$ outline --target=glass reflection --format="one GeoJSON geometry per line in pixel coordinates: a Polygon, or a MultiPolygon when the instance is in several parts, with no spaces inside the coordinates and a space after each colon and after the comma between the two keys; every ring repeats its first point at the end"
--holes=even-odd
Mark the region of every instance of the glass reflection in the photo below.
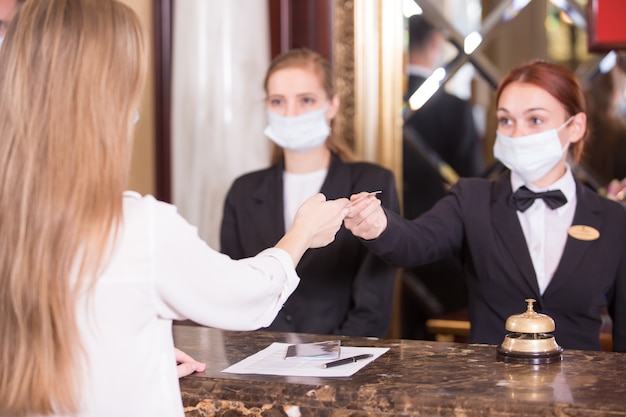
{"type": "MultiPolygon", "coordinates": [[[[492,0],[404,0],[404,11],[407,30],[406,53],[407,67],[409,58],[408,23],[410,16],[421,14],[445,35],[441,66],[446,72],[436,72],[415,95],[406,82],[405,91],[406,103],[404,117],[405,122],[440,89],[472,102],[475,125],[481,140],[481,150],[484,163],[482,175],[489,175],[496,165],[491,152],[493,127],[492,110],[493,93],[501,76],[514,66],[533,59],[545,59],[562,64],[576,71],[583,86],[590,86],[599,75],[609,72],[624,58],[614,58],[618,55],[612,51],[612,60],[604,60],[606,53],[593,53],[588,50],[586,17],[585,12],[586,0],[541,0],[537,1],[519,0],[496,1],[492,0]]],[[[602,178],[596,179],[591,172],[583,172],[589,179],[589,183],[600,191],[606,181],[602,178]]],[[[443,158],[445,163],[454,168],[453,164],[443,158]]],[[[586,171],[584,165],[576,169],[586,171]]]]}

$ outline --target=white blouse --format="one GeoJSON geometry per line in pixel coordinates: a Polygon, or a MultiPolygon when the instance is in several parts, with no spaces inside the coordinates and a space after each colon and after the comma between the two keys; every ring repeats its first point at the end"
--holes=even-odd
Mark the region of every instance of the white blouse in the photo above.
{"type": "Polygon", "coordinates": [[[512,170],[511,179],[513,192],[524,184],[533,192],[541,192],[551,190],[561,190],[567,199],[567,203],[554,210],[550,209],[542,199],[535,200],[529,209],[523,212],[518,211],[517,215],[520,222],[535,271],[540,293],[543,294],[551,281],[563,254],[568,235],[568,229],[572,224],[577,203],[576,190],[576,184],[571,170],[568,165],[566,173],[557,181],[544,189],[539,189],[531,184],[525,184],[522,178],[512,170]]]}
{"type": "Polygon", "coordinates": [[[283,172],[283,188],[284,220],[285,230],[289,230],[292,224],[299,207],[309,198],[320,191],[326,177],[327,169],[324,169],[304,174],[296,174],[283,172]]]}
{"type": "Polygon", "coordinates": [[[269,325],[299,282],[292,260],[284,250],[271,248],[252,258],[235,261],[209,247],[198,237],[196,228],[187,223],[177,212],[174,206],[127,191],[124,195],[123,223],[113,255],[91,294],[84,297],[78,307],[79,324],[86,354],[85,375],[81,384],[84,409],[80,416],[126,416],[136,415],[174,417],[184,415],[174,359],[172,331],[172,320],[190,319],[203,325],[232,330],[252,330],[269,325]]]}

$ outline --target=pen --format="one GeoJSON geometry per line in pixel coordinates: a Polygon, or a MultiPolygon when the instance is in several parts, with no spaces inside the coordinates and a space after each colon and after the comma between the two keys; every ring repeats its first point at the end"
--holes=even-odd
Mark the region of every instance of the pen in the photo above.
{"type": "Polygon", "coordinates": [[[355,356],[346,358],[326,363],[324,366],[326,368],[338,366],[352,363],[361,360],[373,357],[373,354],[363,354],[355,356]]]}

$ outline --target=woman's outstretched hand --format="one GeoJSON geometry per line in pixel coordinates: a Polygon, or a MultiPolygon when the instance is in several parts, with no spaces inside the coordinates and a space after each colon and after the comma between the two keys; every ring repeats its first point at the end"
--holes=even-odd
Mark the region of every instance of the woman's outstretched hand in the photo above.
{"type": "Polygon", "coordinates": [[[301,226],[308,227],[313,234],[310,241],[309,248],[315,248],[322,247],[327,245],[334,241],[336,234],[340,228],[343,220],[348,211],[347,206],[349,201],[345,198],[334,200],[327,200],[323,194],[318,193],[304,202],[298,210],[294,219],[293,226],[295,228],[301,226]]]}
{"type": "Polygon", "coordinates": [[[319,193],[309,198],[301,205],[296,214],[292,226],[277,244],[276,247],[284,250],[290,254],[295,265],[297,265],[305,251],[310,248],[316,248],[325,246],[334,241],[336,234],[340,228],[343,220],[348,211],[348,199],[342,198],[335,200],[327,200],[323,194],[319,193]]]}
{"type": "Polygon", "coordinates": [[[356,236],[366,240],[374,239],[380,236],[387,226],[387,217],[381,205],[381,201],[371,193],[361,192],[350,197],[350,202],[348,206],[348,213],[344,220],[345,226],[356,236]]]}

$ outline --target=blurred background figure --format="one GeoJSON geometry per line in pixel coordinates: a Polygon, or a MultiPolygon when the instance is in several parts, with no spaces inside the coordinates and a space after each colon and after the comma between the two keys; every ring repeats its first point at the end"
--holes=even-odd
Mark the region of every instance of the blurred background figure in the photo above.
{"type": "MultiPolygon", "coordinates": [[[[419,141],[453,169],[459,177],[479,176],[483,169],[481,143],[474,122],[472,104],[468,101],[449,93],[442,87],[420,108],[411,113],[405,121],[405,128],[410,128],[419,141]]],[[[408,82],[407,99],[418,90],[435,69],[444,66],[444,35],[422,15],[412,15],[408,20],[409,43],[408,48],[408,82]]],[[[438,170],[433,170],[415,151],[414,140],[408,139],[405,134],[403,151],[404,159],[404,217],[413,218],[429,209],[447,191],[438,170]]]]}
{"type": "Polygon", "coordinates": [[[600,72],[591,81],[585,92],[589,115],[589,133],[588,144],[582,159],[582,163],[597,184],[590,184],[598,189],[605,188],[613,179],[622,179],[626,177],[626,57],[618,57],[616,65],[609,71],[604,73],[600,72]]]}
{"type": "MultiPolygon", "coordinates": [[[[393,172],[369,162],[358,162],[345,139],[331,132],[331,123],[339,108],[339,96],[335,93],[331,65],[319,54],[307,49],[294,49],[276,57],[267,71],[265,83],[268,126],[264,133],[276,144],[272,166],[244,175],[235,180],[226,197],[221,232],[221,251],[236,259],[245,258],[275,242],[291,224],[296,207],[305,199],[318,192],[325,194],[327,198],[344,197],[363,191],[383,191],[377,195],[385,208],[399,213],[399,203],[393,172]]],[[[389,328],[397,270],[389,266],[373,255],[347,229],[341,228],[334,242],[325,248],[307,252],[297,270],[302,282],[268,329],[289,332],[385,337],[389,328]]]]}
{"type": "MultiPolygon", "coordinates": [[[[469,177],[482,175],[483,167],[481,142],[474,121],[472,103],[447,92],[441,87],[422,107],[410,112],[404,123],[403,148],[403,202],[404,216],[409,219],[415,218],[428,210],[444,196],[449,186],[458,176],[469,177]],[[442,169],[441,162],[453,169],[449,171],[442,169]]],[[[460,263],[456,257],[449,257],[433,263],[406,269],[403,278],[402,305],[402,337],[422,339],[431,337],[426,333],[425,324],[427,319],[462,309],[466,306],[466,291],[460,263]]],[[[407,73],[408,73],[406,100],[420,88],[435,69],[444,66],[444,34],[434,26],[422,15],[414,15],[408,18],[408,32],[409,36],[407,73]]]]}

